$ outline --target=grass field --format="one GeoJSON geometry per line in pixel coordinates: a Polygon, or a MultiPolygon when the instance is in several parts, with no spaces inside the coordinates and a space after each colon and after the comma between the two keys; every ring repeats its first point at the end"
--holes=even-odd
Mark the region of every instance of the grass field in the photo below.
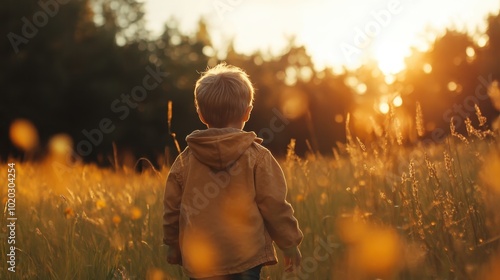
{"type": "MultiPolygon", "coordinates": [[[[348,134],[348,143],[335,150],[335,158],[316,155],[300,158],[294,154],[294,142],[290,144],[288,156],[281,161],[289,186],[289,200],[293,205],[305,236],[302,245],[303,265],[296,275],[283,275],[281,266],[266,267],[261,275],[265,279],[500,279],[499,241],[500,229],[500,145],[492,134],[473,129],[467,137],[457,134],[438,144],[406,146],[399,144],[397,137],[384,136],[368,144],[348,134]]],[[[0,274],[3,279],[183,279],[180,267],[167,265],[160,245],[162,236],[161,222],[163,186],[168,172],[167,166],[159,171],[150,168],[138,173],[126,167],[102,168],[89,164],[54,164],[58,159],[49,157],[43,163],[16,162],[16,273],[9,272],[5,256],[9,253],[6,238],[2,238],[0,274]]],[[[7,236],[6,226],[7,206],[1,213],[3,236],[7,236]]],[[[7,182],[7,161],[0,176],[2,186],[7,182]]],[[[2,187],[1,202],[6,205],[8,192],[2,187]]]]}

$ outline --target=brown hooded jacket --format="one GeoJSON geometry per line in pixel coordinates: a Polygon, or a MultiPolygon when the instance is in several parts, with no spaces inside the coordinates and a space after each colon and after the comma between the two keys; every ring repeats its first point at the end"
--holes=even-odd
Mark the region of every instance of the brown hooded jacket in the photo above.
{"type": "Polygon", "coordinates": [[[182,265],[189,277],[199,278],[239,273],[261,264],[276,264],[277,260],[272,241],[283,251],[294,250],[301,242],[303,235],[294,216],[292,207],[286,200],[286,184],[282,170],[270,152],[260,144],[263,140],[256,137],[255,133],[232,128],[210,128],[205,130],[195,131],[186,138],[188,146],[178,157],[172,166],[166,184],[164,200],[164,243],[172,247],[179,247],[182,255],[182,265]]]}

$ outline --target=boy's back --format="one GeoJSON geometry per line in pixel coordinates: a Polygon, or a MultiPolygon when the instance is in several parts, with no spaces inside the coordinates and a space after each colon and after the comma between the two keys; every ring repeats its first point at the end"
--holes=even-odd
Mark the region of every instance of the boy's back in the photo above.
{"type": "MultiPolygon", "coordinates": [[[[275,264],[277,260],[272,240],[287,254],[295,254],[302,239],[302,234],[293,215],[293,209],[286,201],[286,185],[282,171],[274,158],[268,150],[259,144],[263,141],[252,132],[244,132],[237,126],[214,128],[208,123],[209,129],[194,132],[187,137],[188,146],[176,160],[171,168],[167,181],[164,203],[164,243],[170,246],[171,250],[180,250],[182,258],[170,259],[171,263],[182,263],[189,277],[198,278],[237,274],[262,265],[275,264]]],[[[249,117],[242,117],[243,124],[249,117]]]]}

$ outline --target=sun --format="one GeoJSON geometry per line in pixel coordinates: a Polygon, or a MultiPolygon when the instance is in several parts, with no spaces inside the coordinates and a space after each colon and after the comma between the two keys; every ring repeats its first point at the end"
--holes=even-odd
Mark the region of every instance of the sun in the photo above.
{"type": "Polygon", "coordinates": [[[373,59],[376,61],[379,68],[386,76],[394,75],[400,72],[406,68],[405,59],[409,54],[409,46],[405,46],[402,42],[385,42],[378,44],[374,46],[373,55],[373,59]]]}

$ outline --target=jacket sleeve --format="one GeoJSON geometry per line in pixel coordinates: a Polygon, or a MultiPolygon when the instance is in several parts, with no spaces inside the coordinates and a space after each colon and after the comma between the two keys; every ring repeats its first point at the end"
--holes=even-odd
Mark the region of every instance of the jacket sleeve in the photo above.
{"type": "Polygon", "coordinates": [[[179,240],[179,223],[181,203],[182,193],[182,184],[179,173],[178,162],[176,161],[172,166],[168,175],[165,188],[163,204],[164,204],[163,221],[163,233],[164,231],[163,243],[167,245],[174,246],[178,246],[179,240]]]}
{"type": "Polygon", "coordinates": [[[294,212],[292,207],[286,200],[287,189],[283,171],[275,159],[267,149],[257,160],[255,174],[256,201],[270,236],[280,249],[284,251],[294,248],[302,242],[303,235],[299,227],[297,219],[293,215],[294,212]]]}

